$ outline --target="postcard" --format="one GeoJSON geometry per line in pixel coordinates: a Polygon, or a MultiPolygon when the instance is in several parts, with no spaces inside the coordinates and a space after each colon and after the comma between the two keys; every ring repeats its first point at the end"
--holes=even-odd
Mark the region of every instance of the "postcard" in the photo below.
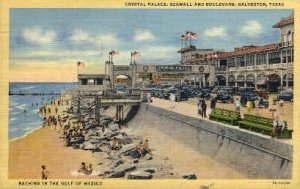
{"type": "Polygon", "coordinates": [[[155,1],[128,1],[124,0],[110,1],[73,1],[65,0],[41,1],[1,0],[1,72],[0,77],[1,93],[0,188],[186,188],[191,189],[246,188],[299,188],[299,137],[298,84],[297,47],[299,43],[296,37],[299,33],[299,5],[292,0],[270,1],[155,1]]]}

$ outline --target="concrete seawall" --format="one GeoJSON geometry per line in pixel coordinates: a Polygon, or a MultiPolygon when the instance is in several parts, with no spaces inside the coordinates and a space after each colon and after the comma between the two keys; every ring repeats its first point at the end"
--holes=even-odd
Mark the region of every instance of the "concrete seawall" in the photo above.
{"type": "Polygon", "coordinates": [[[225,126],[218,123],[198,119],[180,114],[160,108],[145,104],[142,104],[134,117],[129,121],[128,125],[137,129],[144,127],[156,127],[168,136],[185,144],[188,145],[200,153],[213,159],[239,172],[249,178],[267,179],[276,178],[287,179],[292,177],[292,158],[293,146],[288,144],[283,143],[278,140],[273,140],[263,136],[244,130],[240,130],[230,126],[225,126]]]}

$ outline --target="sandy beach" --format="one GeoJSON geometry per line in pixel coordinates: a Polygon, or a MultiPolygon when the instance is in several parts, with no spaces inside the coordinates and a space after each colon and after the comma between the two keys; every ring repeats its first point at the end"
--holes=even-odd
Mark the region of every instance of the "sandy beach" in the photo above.
{"type": "MultiPolygon", "coordinates": [[[[74,175],[79,168],[82,161],[93,164],[97,166],[97,162],[91,151],[86,151],[74,149],[70,147],[65,147],[65,142],[62,137],[62,130],[59,130],[59,126],[55,129],[53,125],[49,127],[42,127],[31,132],[24,136],[11,141],[9,144],[9,178],[15,179],[32,178],[38,179],[41,178],[41,165],[46,165],[47,169],[50,173],[49,178],[53,179],[66,178],[82,178],[91,177],[93,176],[78,175],[74,175]]],[[[65,105],[59,107],[58,114],[60,114],[69,106],[65,105]]],[[[54,107],[50,106],[52,113],[49,115],[54,115],[54,107]]],[[[65,100],[71,98],[67,94],[63,99],[65,100]]],[[[45,116],[48,117],[49,113],[45,116]]]]}
{"type": "Polygon", "coordinates": [[[39,179],[41,178],[41,165],[46,165],[48,170],[50,173],[49,178],[53,179],[66,178],[81,178],[93,177],[91,176],[72,176],[70,173],[78,170],[81,162],[84,161],[89,163],[96,164],[96,158],[93,156],[91,151],[76,150],[70,147],[64,147],[64,141],[60,137],[61,133],[52,129],[53,128],[45,127],[37,130],[29,134],[25,137],[9,142],[9,178],[14,179],[32,178],[39,179]]]}

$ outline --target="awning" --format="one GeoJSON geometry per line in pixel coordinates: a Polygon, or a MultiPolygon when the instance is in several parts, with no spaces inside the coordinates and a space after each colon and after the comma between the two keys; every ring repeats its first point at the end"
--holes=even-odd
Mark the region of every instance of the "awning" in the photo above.
{"type": "Polygon", "coordinates": [[[258,85],[265,85],[266,83],[266,79],[260,79],[256,81],[255,84],[258,85]]]}

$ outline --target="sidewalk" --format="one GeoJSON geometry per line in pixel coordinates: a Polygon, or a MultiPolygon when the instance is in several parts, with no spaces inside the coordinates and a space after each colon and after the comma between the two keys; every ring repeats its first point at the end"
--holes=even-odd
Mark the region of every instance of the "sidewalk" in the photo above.
{"type": "MultiPolygon", "coordinates": [[[[209,120],[209,115],[211,111],[210,106],[210,101],[207,101],[207,117],[202,119],[201,115],[198,115],[197,103],[197,99],[196,98],[190,99],[187,101],[176,102],[175,104],[175,108],[171,108],[171,104],[169,100],[165,100],[156,98],[153,98],[153,103],[152,101],[151,105],[169,110],[174,112],[193,117],[206,120],[209,120]]],[[[255,115],[259,114],[265,117],[270,117],[271,119],[271,111],[270,113],[268,109],[261,109],[257,110],[254,110],[253,113],[255,115]]],[[[222,108],[230,110],[234,110],[234,104],[229,104],[217,103],[217,108],[222,108]]],[[[279,140],[285,143],[292,144],[292,140],[288,139],[281,139],[279,140]]],[[[246,108],[241,108],[241,113],[243,114],[244,113],[246,108]]],[[[289,122],[289,128],[292,128],[292,124],[291,126],[289,122]]],[[[253,133],[255,133],[250,131],[245,130],[245,131],[253,133]]],[[[292,117],[292,114],[288,114],[288,115],[292,117]]],[[[239,129],[238,127],[234,127],[234,128],[239,129]]],[[[287,120],[284,117],[282,119],[287,120]]],[[[268,137],[270,136],[262,135],[268,137]]],[[[219,123],[222,124],[223,126],[223,123],[219,123]]],[[[256,134],[260,134],[258,133],[256,133],[256,134]]]]}

